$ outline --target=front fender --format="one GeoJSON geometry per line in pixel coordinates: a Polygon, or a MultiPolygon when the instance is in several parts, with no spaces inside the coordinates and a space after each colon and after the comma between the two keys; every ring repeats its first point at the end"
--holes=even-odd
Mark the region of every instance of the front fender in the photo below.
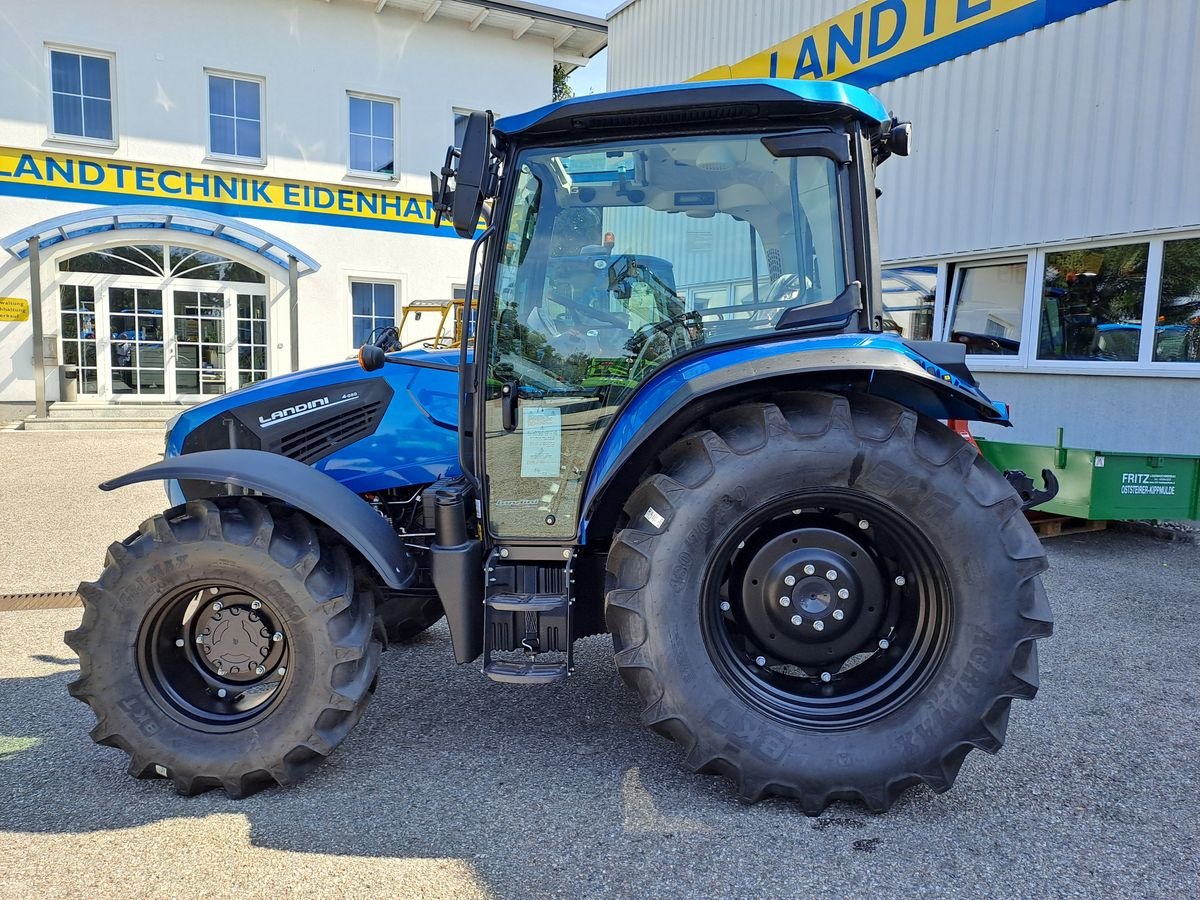
{"type": "Polygon", "coordinates": [[[260,493],[286,502],[326,525],[362,554],[389,587],[398,590],[406,588],[414,578],[415,564],[401,540],[387,523],[367,502],[329,476],[309,466],[286,457],[264,451],[243,449],[227,449],[195,452],[164,460],[102,483],[99,488],[108,491],[134,483],[158,480],[195,480],[231,485],[260,493]]]}
{"type": "MultiPolygon", "coordinates": [[[[993,402],[973,383],[962,361],[961,346],[937,344],[945,368],[896,336],[870,333],[771,341],[747,346],[731,345],[688,356],[666,366],[641,385],[619,413],[597,452],[584,495],[581,539],[604,492],[620,472],[654,437],[660,444],[672,421],[701,400],[760,381],[784,390],[811,386],[815,380],[841,380],[858,385],[855,389],[891,400],[933,418],[970,420],[1009,426],[1007,406],[993,402]]],[[[932,353],[936,345],[916,343],[916,347],[932,353]]]]}

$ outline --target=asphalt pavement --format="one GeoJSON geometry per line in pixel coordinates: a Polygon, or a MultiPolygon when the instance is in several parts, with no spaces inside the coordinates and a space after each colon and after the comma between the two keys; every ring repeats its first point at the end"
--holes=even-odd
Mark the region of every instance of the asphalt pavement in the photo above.
{"type": "MultiPolygon", "coordinates": [[[[951,792],[911,791],[883,816],[838,803],[814,820],[783,799],[745,807],[721,779],[683,772],[678,748],[639,726],[635,699],[616,676],[607,637],[580,642],[577,674],[565,684],[522,688],[488,683],[473,666],[455,667],[445,625],[385,655],[378,692],[360,724],[328,762],[296,788],[270,790],[238,803],[218,793],[178,798],[164,782],[128,779],[122,753],[90,743],[91,712],[65,693],[78,662],[60,638],[79,621],[79,610],[0,613],[0,896],[196,896],[599,897],[1198,897],[1200,891],[1200,547],[1112,531],[1050,540],[1047,584],[1057,619],[1055,636],[1041,644],[1041,693],[1034,703],[1015,702],[1006,747],[995,758],[972,752],[951,792]]],[[[43,543],[25,548],[33,560],[68,552],[43,543]]],[[[89,532],[74,544],[76,555],[102,553],[89,532]]],[[[134,516],[137,501],[104,511],[111,517],[134,516]]]]}

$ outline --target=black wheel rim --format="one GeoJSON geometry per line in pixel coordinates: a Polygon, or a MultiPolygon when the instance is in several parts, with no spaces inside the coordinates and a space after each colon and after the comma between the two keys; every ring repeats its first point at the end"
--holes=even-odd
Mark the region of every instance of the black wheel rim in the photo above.
{"type": "Polygon", "coordinates": [[[928,538],[904,515],[880,499],[846,488],[790,494],[760,508],[737,522],[718,546],[705,580],[701,613],[706,646],[723,679],[750,705],[787,724],[811,729],[841,729],[860,726],[887,716],[920,692],[942,660],[951,627],[950,587],[943,565],[928,538]]]}
{"type": "Polygon", "coordinates": [[[138,667],[143,681],[155,703],[174,719],[201,731],[231,731],[251,726],[267,715],[278,703],[286,686],[290,657],[290,641],[286,626],[274,605],[244,588],[227,582],[193,583],[159,599],[144,620],[138,639],[138,667]]]}

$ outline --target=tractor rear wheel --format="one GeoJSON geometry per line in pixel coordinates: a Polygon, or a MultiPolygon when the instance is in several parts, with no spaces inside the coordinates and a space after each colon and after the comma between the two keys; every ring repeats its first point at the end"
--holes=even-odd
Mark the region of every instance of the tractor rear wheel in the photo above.
{"type": "Polygon", "coordinates": [[[130,755],[129,774],[141,778],[169,778],[179,793],[189,795],[219,786],[236,799],[273,784],[291,785],[328,756],[358,721],[370,696],[379,663],[380,645],[374,635],[373,594],[359,588],[348,548],[321,536],[304,515],[248,497],[193,501],[147,520],[135,535],[110,547],[102,577],[78,587],[85,609],[81,626],[64,637],[80,658],[80,678],[68,687],[72,695],[88,703],[98,719],[91,738],[130,755]]]}
{"type": "Polygon", "coordinates": [[[621,674],[642,698],[644,723],[684,746],[689,769],[728,776],[748,803],[771,793],[796,798],[807,813],[816,815],[835,799],[859,800],[882,812],[908,787],[923,782],[939,793],[948,789],[972,747],[995,753],[1004,740],[1012,698],[1033,698],[1038,685],[1036,639],[1050,635],[1053,622],[1040,577],[1047,561],[1011,487],[970,445],[941,424],[881,399],[813,392],[786,395],[777,402],[739,406],[710,418],[709,428],[679,440],[661,457],[661,470],[641,483],[624,508],[628,520],[609,553],[606,613],[621,674]]]}

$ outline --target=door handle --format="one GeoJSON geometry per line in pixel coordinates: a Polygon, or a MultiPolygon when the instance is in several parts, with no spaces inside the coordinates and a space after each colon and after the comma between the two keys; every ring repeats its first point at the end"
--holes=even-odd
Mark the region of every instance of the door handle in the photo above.
{"type": "Polygon", "coordinates": [[[516,380],[511,380],[503,383],[501,387],[501,398],[502,426],[505,431],[511,432],[517,429],[518,384],[516,380]]]}

